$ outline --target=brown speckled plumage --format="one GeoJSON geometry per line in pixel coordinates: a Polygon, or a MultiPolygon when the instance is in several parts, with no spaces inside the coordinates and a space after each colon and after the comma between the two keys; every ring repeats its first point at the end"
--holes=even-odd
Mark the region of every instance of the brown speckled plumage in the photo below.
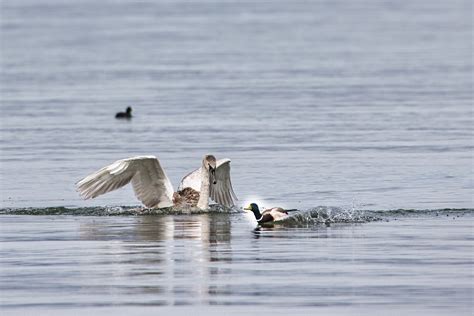
{"type": "Polygon", "coordinates": [[[174,205],[185,206],[196,206],[198,202],[200,196],[199,192],[191,188],[187,187],[173,194],[173,201],[174,205]]]}
{"type": "Polygon", "coordinates": [[[232,207],[237,199],[233,191],[230,179],[230,159],[225,158],[218,161],[213,155],[205,155],[202,161],[202,165],[182,179],[178,192],[174,192],[171,182],[155,156],[139,156],[118,160],[109,165],[102,168],[80,180],[77,184],[77,190],[84,199],[91,199],[120,188],[130,183],[138,199],[148,208],[189,207],[196,207],[202,210],[209,210],[209,199],[228,207],[232,207]]]}

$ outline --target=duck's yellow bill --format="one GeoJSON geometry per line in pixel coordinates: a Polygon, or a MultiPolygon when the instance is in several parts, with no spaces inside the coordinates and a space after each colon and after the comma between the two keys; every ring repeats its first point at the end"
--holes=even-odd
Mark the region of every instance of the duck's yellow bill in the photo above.
{"type": "Polygon", "coordinates": [[[250,211],[251,209],[251,205],[249,205],[246,207],[242,209],[250,211]]]}

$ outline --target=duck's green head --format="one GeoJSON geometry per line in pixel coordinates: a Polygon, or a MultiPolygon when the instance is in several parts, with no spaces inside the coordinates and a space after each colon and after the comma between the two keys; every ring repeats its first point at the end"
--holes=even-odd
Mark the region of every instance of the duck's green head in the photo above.
{"type": "Polygon", "coordinates": [[[256,203],[252,203],[243,209],[245,210],[253,212],[256,218],[260,218],[261,216],[258,205],[256,203]]]}
{"type": "Polygon", "coordinates": [[[257,204],[256,203],[253,203],[249,204],[246,208],[245,206],[244,210],[248,210],[253,212],[258,211],[259,211],[259,208],[257,204]]]}

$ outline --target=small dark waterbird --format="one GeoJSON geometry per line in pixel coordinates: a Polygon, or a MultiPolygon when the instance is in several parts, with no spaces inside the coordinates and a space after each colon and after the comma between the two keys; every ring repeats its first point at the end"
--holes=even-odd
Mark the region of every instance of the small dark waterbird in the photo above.
{"type": "Polygon", "coordinates": [[[120,119],[128,119],[132,118],[132,113],[131,115],[132,109],[131,107],[127,107],[125,112],[120,112],[116,113],[115,118],[120,119]]]}
{"type": "Polygon", "coordinates": [[[286,210],[280,207],[275,207],[267,209],[262,212],[261,213],[258,206],[255,202],[250,204],[244,208],[244,210],[249,211],[253,213],[258,223],[261,224],[268,223],[281,220],[286,218],[287,216],[288,218],[288,212],[293,211],[297,211],[294,209],[290,210],[286,210]]]}

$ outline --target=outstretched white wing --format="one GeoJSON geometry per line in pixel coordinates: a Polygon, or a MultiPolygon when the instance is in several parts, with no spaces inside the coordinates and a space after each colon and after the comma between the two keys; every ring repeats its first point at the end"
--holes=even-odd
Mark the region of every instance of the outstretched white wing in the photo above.
{"type": "Polygon", "coordinates": [[[231,181],[230,172],[230,164],[231,160],[227,158],[223,158],[225,159],[218,160],[216,164],[216,171],[215,175],[216,179],[216,184],[211,184],[210,189],[210,195],[211,199],[220,204],[225,206],[230,207],[234,206],[237,198],[233,190],[231,181]]]}
{"type": "Polygon", "coordinates": [[[188,187],[193,189],[198,192],[200,192],[201,184],[201,171],[202,167],[191,172],[184,177],[181,182],[178,188],[179,191],[184,189],[188,187]]]}
{"type": "MultiPolygon", "coordinates": [[[[225,206],[230,207],[234,206],[237,199],[232,187],[230,175],[230,159],[225,158],[217,161],[216,164],[216,171],[215,176],[216,180],[216,184],[210,183],[210,195],[211,199],[220,204],[225,206]]],[[[199,192],[201,188],[201,167],[193,171],[183,178],[179,187],[179,191],[187,187],[191,188],[199,192]]]]}
{"type": "Polygon", "coordinates": [[[140,156],[126,159],[119,160],[109,165],[86,177],[77,183],[77,190],[84,199],[90,199],[114,190],[126,185],[131,181],[136,197],[147,207],[155,207],[159,208],[172,206],[173,192],[173,188],[171,183],[156,157],[152,156],[140,156]]]}

